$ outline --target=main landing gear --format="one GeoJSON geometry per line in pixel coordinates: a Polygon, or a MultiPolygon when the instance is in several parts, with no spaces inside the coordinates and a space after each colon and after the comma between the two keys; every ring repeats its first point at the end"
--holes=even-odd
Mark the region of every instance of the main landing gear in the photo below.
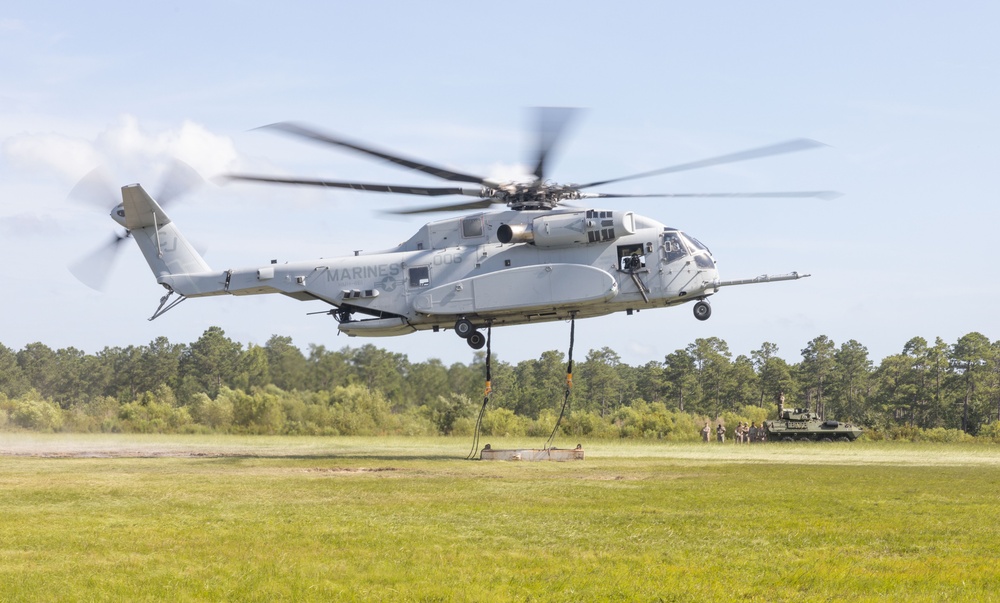
{"type": "Polygon", "coordinates": [[[476,329],[472,322],[465,318],[461,318],[455,322],[454,330],[456,334],[467,341],[468,345],[473,349],[478,350],[483,348],[486,343],[486,337],[476,329]]]}

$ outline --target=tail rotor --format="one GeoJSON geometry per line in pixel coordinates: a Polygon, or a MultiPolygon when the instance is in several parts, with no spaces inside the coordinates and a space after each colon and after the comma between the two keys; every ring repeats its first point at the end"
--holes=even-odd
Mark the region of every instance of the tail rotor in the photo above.
{"type": "MultiPolygon", "coordinates": [[[[111,239],[107,241],[68,267],[70,272],[85,285],[99,291],[103,290],[124,241],[132,237],[127,229],[122,228],[115,231],[111,239]]],[[[98,167],[87,174],[73,187],[68,196],[71,200],[93,206],[109,212],[117,223],[125,218],[123,212],[116,217],[116,213],[121,211],[120,193],[113,184],[106,168],[98,167]]],[[[190,193],[204,184],[204,180],[190,165],[175,159],[168,169],[157,198],[160,205],[164,206],[176,199],[190,193]]]]}

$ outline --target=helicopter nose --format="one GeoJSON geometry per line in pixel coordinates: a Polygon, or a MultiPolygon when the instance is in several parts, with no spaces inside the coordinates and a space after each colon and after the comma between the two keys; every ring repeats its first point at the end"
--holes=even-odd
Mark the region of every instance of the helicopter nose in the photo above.
{"type": "Polygon", "coordinates": [[[111,211],[110,215],[117,223],[126,228],[126,220],[124,206],[123,204],[119,204],[111,211]]]}

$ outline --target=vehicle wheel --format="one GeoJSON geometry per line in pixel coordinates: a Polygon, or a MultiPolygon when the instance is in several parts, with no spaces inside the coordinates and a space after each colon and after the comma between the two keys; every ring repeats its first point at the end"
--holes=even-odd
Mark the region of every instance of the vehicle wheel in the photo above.
{"type": "Polygon", "coordinates": [[[711,307],[706,301],[698,301],[694,306],[693,311],[695,318],[701,321],[705,321],[710,317],[712,312],[711,307]]]}
{"type": "Polygon", "coordinates": [[[825,438],[821,438],[819,441],[823,443],[831,443],[834,441],[830,438],[826,437],[825,438]]]}
{"type": "Polygon", "coordinates": [[[794,438],[787,436],[781,439],[782,442],[794,442],[794,438]]]}
{"type": "Polygon", "coordinates": [[[844,436],[837,438],[838,443],[839,442],[849,442],[851,441],[850,438],[846,437],[847,436],[844,436]]]}
{"type": "Polygon", "coordinates": [[[462,318],[457,320],[454,327],[455,333],[460,337],[464,339],[469,337],[476,329],[470,320],[462,318]]]}
{"type": "Polygon", "coordinates": [[[482,333],[477,330],[473,329],[466,339],[469,346],[473,349],[478,350],[484,347],[486,342],[486,337],[482,333]]]}

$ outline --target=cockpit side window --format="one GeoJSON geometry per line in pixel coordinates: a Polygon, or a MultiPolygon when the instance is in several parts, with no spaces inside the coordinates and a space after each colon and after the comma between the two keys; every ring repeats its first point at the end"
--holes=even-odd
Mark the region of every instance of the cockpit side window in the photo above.
{"type": "Polygon", "coordinates": [[[666,262],[670,263],[687,256],[687,249],[680,236],[675,232],[665,232],[663,246],[666,256],[666,262]]]}

